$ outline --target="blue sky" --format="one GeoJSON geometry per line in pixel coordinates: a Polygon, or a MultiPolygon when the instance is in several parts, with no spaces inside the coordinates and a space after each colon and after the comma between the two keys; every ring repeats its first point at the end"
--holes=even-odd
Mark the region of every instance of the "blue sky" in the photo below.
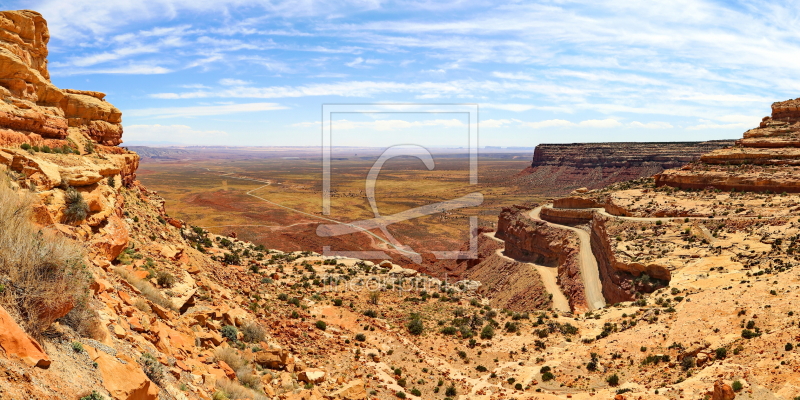
{"type": "MultiPolygon", "coordinates": [[[[770,103],[800,96],[797,68],[800,57],[800,2],[668,0],[639,1],[619,0],[511,2],[501,5],[478,1],[354,1],[150,0],[0,1],[6,9],[25,8],[41,11],[51,26],[50,67],[53,82],[60,87],[103,91],[123,113],[126,142],[157,141],[189,144],[242,145],[316,145],[320,143],[320,106],[324,103],[478,103],[480,107],[480,146],[530,146],[546,142],[703,140],[738,137],[770,112],[770,103]]],[[[362,118],[342,121],[353,129],[341,145],[365,144],[373,134],[407,135],[424,127],[444,143],[460,134],[459,121],[445,116],[414,122],[415,116],[386,115],[374,118],[374,126],[362,118]]]]}

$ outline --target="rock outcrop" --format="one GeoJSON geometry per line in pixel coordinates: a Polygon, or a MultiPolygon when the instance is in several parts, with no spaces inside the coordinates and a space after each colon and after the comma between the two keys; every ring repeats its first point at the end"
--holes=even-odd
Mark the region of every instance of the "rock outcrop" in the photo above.
{"type": "Polygon", "coordinates": [[[49,32],[46,22],[40,14],[33,11],[0,11],[0,81],[0,128],[0,143],[7,144],[28,143],[38,145],[60,146],[64,139],[86,137],[102,145],[116,145],[121,143],[122,129],[120,111],[104,100],[105,94],[99,92],[59,89],[50,81],[47,63],[49,32]]]}
{"type": "Polygon", "coordinates": [[[524,261],[529,261],[548,266],[556,266],[558,270],[558,283],[564,295],[568,298],[571,309],[580,312],[588,309],[585,296],[585,291],[580,273],[578,237],[570,231],[549,226],[545,221],[535,220],[529,216],[531,208],[519,206],[514,206],[503,209],[498,218],[498,228],[496,237],[505,241],[505,255],[514,259],[524,261]]]}
{"type": "Polygon", "coordinates": [[[734,142],[725,140],[701,142],[635,142],[601,143],[541,144],[536,147],[531,165],[520,176],[520,180],[551,190],[556,195],[563,195],[572,190],[583,187],[594,189],[603,187],[613,183],[654,175],[667,169],[680,167],[699,158],[703,154],[716,149],[731,146],[734,142]]]}
{"type": "Polygon", "coordinates": [[[42,368],[48,368],[52,362],[44,352],[40,344],[26,333],[21,328],[6,311],[3,307],[0,307],[0,350],[7,356],[13,356],[22,360],[25,364],[42,368]]]}
{"type": "Polygon", "coordinates": [[[686,189],[699,189],[712,188],[728,191],[732,190],[743,191],[800,192],[800,181],[797,177],[800,169],[800,113],[798,106],[800,99],[773,103],[771,116],[765,117],[757,128],[749,130],[731,147],[715,150],[701,156],[698,161],[679,169],[668,170],[656,176],[656,185],[661,186],[668,186],[686,189]]]}

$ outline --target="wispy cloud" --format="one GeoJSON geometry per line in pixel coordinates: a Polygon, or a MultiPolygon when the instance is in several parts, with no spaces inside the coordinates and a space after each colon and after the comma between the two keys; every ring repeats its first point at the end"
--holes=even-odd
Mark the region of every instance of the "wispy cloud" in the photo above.
{"type": "Polygon", "coordinates": [[[166,138],[173,142],[198,143],[199,140],[229,136],[227,132],[219,130],[198,130],[186,125],[166,125],[154,124],[150,125],[142,124],[137,125],[129,125],[125,127],[125,140],[128,142],[158,142],[162,141],[166,138]]]}
{"type": "Polygon", "coordinates": [[[169,118],[190,117],[230,114],[246,112],[267,111],[281,110],[289,108],[276,103],[245,103],[239,104],[204,106],[176,107],[152,108],[124,110],[124,113],[129,116],[138,117],[169,118]]]}

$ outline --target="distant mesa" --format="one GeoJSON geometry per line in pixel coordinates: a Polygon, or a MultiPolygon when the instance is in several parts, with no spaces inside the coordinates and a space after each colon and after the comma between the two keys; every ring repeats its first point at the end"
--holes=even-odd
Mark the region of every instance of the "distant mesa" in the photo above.
{"type": "Polygon", "coordinates": [[[698,160],[704,153],[734,145],[733,139],[699,142],[615,142],[593,143],[551,144],[540,144],[535,149],[531,165],[520,174],[519,179],[528,184],[537,186],[555,195],[564,195],[577,188],[598,189],[614,183],[652,176],[671,168],[677,168],[698,160]]]}
{"type": "Polygon", "coordinates": [[[760,192],[769,191],[776,193],[787,192],[800,192],[800,114],[800,99],[772,103],[772,115],[764,118],[758,127],[745,132],[742,139],[736,141],[733,146],[712,151],[702,155],[699,160],[682,168],[665,171],[656,177],[656,184],[686,189],[705,189],[710,188],[727,191],[735,190],[760,192]]]}

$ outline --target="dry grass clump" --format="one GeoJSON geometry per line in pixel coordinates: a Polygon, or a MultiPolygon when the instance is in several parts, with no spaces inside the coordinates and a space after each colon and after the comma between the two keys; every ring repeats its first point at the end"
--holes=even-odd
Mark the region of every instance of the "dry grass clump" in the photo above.
{"type": "Polygon", "coordinates": [[[266,331],[261,326],[254,322],[248,322],[241,327],[241,331],[243,335],[243,341],[251,343],[258,343],[264,341],[266,336],[266,331]]]}
{"type": "Polygon", "coordinates": [[[131,272],[124,268],[119,267],[113,269],[116,273],[135,287],[140,291],[142,295],[153,303],[159,306],[176,311],[174,304],[160,293],[153,285],[146,281],[136,278],[131,272]]]}
{"type": "Polygon", "coordinates": [[[215,359],[218,361],[223,361],[235,371],[240,369],[245,366],[246,366],[247,362],[239,353],[236,349],[230,347],[220,348],[215,351],[215,359]]]}
{"type": "Polygon", "coordinates": [[[223,379],[219,379],[216,384],[218,391],[214,394],[213,399],[218,400],[237,400],[241,399],[264,400],[269,400],[269,398],[262,394],[254,391],[234,382],[223,379]]]}
{"type": "Polygon", "coordinates": [[[39,228],[31,222],[31,208],[34,202],[34,197],[26,192],[19,193],[11,187],[5,174],[0,174],[0,304],[15,317],[22,327],[29,333],[37,336],[44,332],[56,318],[62,316],[65,310],[77,305],[88,298],[88,285],[90,276],[83,262],[84,258],[83,248],[77,243],[52,230],[39,228]]]}

